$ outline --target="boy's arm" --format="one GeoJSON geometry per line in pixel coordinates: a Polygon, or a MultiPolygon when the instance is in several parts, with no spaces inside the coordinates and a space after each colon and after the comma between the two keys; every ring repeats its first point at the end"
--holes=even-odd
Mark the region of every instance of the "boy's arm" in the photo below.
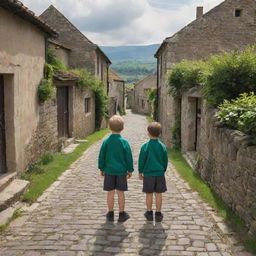
{"type": "Polygon", "coordinates": [[[134,170],[133,165],[133,161],[132,152],[129,144],[127,141],[125,148],[126,160],[129,174],[130,172],[131,174],[134,170]]]}
{"type": "Polygon", "coordinates": [[[98,170],[99,168],[102,172],[103,171],[105,164],[106,147],[106,142],[104,141],[101,147],[98,159],[98,170]]]}
{"type": "Polygon", "coordinates": [[[166,172],[168,165],[168,152],[166,148],[164,148],[164,156],[163,157],[165,170],[166,172]]]}
{"type": "Polygon", "coordinates": [[[139,173],[143,173],[145,164],[146,156],[146,152],[144,148],[144,147],[143,145],[140,151],[138,163],[138,169],[139,173]]]}

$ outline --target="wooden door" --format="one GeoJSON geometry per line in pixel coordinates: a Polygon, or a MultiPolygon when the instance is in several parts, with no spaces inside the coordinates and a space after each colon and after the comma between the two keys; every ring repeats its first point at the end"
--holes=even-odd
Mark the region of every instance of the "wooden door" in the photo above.
{"type": "Polygon", "coordinates": [[[69,136],[69,95],[69,91],[68,87],[61,87],[57,88],[57,105],[58,125],[58,136],[60,137],[64,137],[68,138],[69,136]]]}
{"type": "Polygon", "coordinates": [[[6,164],[6,145],[5,128],[5,124],[4,99],[4,80],[3,76],[0,75],[0,173],[4,173],[7,171],[6,164]]]}

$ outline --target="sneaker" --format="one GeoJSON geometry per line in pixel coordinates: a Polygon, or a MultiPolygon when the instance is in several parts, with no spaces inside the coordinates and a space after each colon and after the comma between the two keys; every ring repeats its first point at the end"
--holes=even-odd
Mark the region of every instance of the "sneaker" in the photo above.
{"type": "Polygon", "coordinates": [[[129,215],[128,213],[124,211],[125,212],[119,212],[119,217],[118,222],[124,222],[131,217],[129,215]]]}
{"type": "Polygon", "coordinates": [[[160,212],[155,212],[155,221],[157,222],[161,222],[163,219],[163,214],[160,212]]]}
{"type": "Polygon", "coordinates": [[[149,221],[153,221],[153,211],[146,211],[144,214],[144,215],[148,222],[149,221]]]}
{"type": "Polygon", "coordinates": [[[113,211],[109,211],[106,215],[106,219],[109,221],[114,221],[114,212],[113,211]]]}

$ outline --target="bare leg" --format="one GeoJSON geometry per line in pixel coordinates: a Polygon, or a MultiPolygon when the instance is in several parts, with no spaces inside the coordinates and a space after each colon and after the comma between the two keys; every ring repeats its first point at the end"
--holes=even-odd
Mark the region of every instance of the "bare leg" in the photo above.
{"type": "Polygon", "coordinates": [[[125,207],[125,198],[124,191],[121,191],[117,190],[118,197],[119,211],[122,212],[124,211],[125,207]]]}
{"type": "Polygon", "coordinates": [[[162,204],[162,193],[155,193],[156,203],[156,210],[157,212],[161,212],[162,204]]]}
{"type": "Polygon", "coordinates": [[[115,190],[111,190],[113,191],[108,191],[107,195],[107,199],[108,209],[110,211],[114,211],[114,200],[115,190]]]}
{"type": "Polygon", "coordinates": [[[153,193],[146,193],[146,201],[147,211],[152,211],[153,197],[153,193]]]}

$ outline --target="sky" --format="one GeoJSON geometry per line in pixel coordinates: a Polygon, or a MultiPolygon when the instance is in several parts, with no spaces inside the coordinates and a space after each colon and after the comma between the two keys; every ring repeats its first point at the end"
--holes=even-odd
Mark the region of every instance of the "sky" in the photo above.
{"type": "Polygon", "coordinates": [[[204,6],[204,13],[223,1],[224,0],[21,0],[23,3],[39,16],[48,6],[52,4],[60,11],[81,31],[93,42],[101,46],[141,45],[145,45],[157,43],[161,43],[165,38],[170,36],[195,19],[196,11],[196,6],[204,6]]]}

